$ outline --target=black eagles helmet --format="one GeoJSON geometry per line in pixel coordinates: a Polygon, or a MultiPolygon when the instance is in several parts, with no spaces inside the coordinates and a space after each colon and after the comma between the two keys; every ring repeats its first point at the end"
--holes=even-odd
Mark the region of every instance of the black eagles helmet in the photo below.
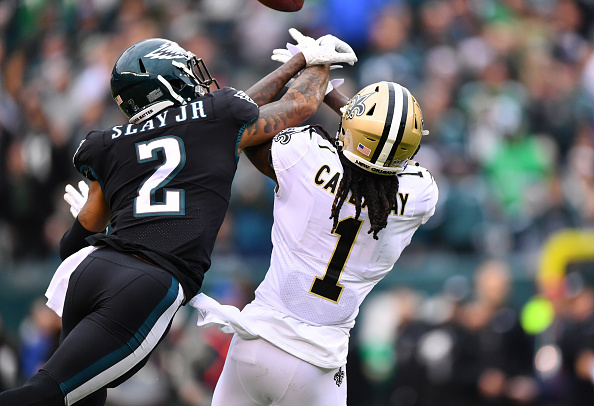
{"type": "Polygon", "coordinates": [[[185,50],[175,42],[165,39],[155,38],[141,41],[133,45],[122,54],[114,65],[111,78],[111,89],[113,98],[129,119],[129,123],[138,123],[151,117],[167,107],[185,104],[189,101],[210,91],[210,85],[214,84],[219,88],[216,79],[212,78],[202,59],[198,58],[192,53],[185,50]]]}

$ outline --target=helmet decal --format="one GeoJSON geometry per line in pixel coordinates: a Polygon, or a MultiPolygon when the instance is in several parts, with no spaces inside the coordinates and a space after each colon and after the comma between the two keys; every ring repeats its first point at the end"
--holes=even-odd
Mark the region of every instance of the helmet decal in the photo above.
{"type": "Polygon", "coordinates": [[[133,112],[138,112],[140,109],[136,104],[134,100],[135,99],[129,99],[127,102],[128,106],[129,105],[133,112]]]}
{"type": "Polygon", "coordinates": [[[187,58],[187,52],[176,43],[174,42],[171,42],[160,45],[158,48],[147,54],[144,56],[152,59],[166,59],[187,58]]]}
{"type": "Polygon", "coordinates": [[[163,94],[162,90],[158,88],[159,89],[156,89],[147,94],[147,99],[150,101],[148,102],[152,102],[163,96],[163,94]]]}
{"type": "Polygon", "coordinates": [[[365,110],[365,100],[369,98],[373,93],[363,94],[365,95],[356,94],[352,101],[348,107],[345,118],[348,119],[353,119],[355,115],[360,116],[364,114],[365,110]]]}
{"type": "Polygon", "coordinates": [[[361,143],[359,143],[357,147],[357,150],[364,154],[364,155],[369,156],[371,152],[372,151],[361,143]]]}

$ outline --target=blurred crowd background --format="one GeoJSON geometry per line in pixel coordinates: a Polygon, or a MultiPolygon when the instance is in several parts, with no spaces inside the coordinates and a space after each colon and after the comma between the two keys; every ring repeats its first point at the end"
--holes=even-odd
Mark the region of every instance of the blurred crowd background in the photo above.
{"type": "MultiPolygon", "coordinates": [[[[391,273],[375,289],[364,304],[352,334],[348,371],[349,406],[591,405],[594,398],[594,240],[591,229],[594,218],[594,0],[307,0],[299,13],[277,13],[252,0],[4,0],[0,2],[0,324],[0,391],[20,384],[30,376],[56,347],[61,320],[45,307],[43,293],[58,263],[58,241],[73,221],[63,197],[64,185],[82,180],[71,163],[74,150],[90,129],[104,129],[127,121],[110,96],[109,79],[114,62],[129,45],[152,36],[174,40],[203,59],[220,84],[245,90],[278,65],[269,59],[272,51],[292,41],[286,30],[292,26],[313,37],[331,33],[351,44],[360,59],[355,66],[331,71],[331,78],[345,78],[341,90],[350,97],[367,84],[382,80],[396,81],[409,88],[419,101],[429,133],[416,159],[433,173],[441,192],[436,214],[417,234],[391,273]]],[[[213,329],[198,329],[191,309],[182,309],[166,341],[140,374],[109,395],[109,406],[208,405],[231,338],[213,329]]],[[[242,159],[234,185],[230,209],[216,244],[213,265],[206,278],[203,291],[223,302],[243,307],[266,271],[271,247],[273,185],[242,159]]],[[[340,119],[324,105],[310,122],[320,123],[333,134],[340,119]]]]}

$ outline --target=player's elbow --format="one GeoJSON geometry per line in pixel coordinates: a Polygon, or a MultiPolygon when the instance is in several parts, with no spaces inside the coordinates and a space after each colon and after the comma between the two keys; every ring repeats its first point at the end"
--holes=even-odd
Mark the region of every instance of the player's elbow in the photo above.
{"type": "Polygon", "coordinates": [[[314,115],[317,111],[323,102],[324,97],[323,93],[317,92],[313,92],[306,96],[301,104],[301,114],[308,119],[314,115]]]}
{"type": "Polygon", "coordinates": [[[302,116],[304,121],[307,120],[313,116],[317,111],[319,107],[321,102],[320,100],[320,103],[312,104],[313,103],[308,103],[303,106],[303,108],[301,112],[301,116],[302,116]]]}

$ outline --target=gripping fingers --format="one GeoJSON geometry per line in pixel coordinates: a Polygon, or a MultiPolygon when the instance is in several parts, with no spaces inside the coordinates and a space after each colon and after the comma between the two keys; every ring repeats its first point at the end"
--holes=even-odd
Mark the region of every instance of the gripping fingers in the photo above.
{"type": "Polygon", "coordinates": [[[356,56],[354,51],[350,45],[343,41],[332,35],[326,35],[318,39],[318,42],[320,46],[328,47],[334,49],[335,52],[345,59],[341,62],[349,63],[351,66],[358,60],[356,56]]]}
{"type": "Polygon", "coordinates": [[[80,181],[78,185],[80,190],[80,191],[75,188],[70,184],[66,185],[65,190],[64,199],[70,206],[70,211],[75,218],[76,218],[81,209],[84,205],[88,197],[89,186],[83,181],[80,181]]]}
{"type": "Polygon", "coordinates": [[[79,189],[81,192],[82,196],[84,196],[85,200],[87,199],[89,190],[89,187],[85,181],[81,181],[78,183],[79,189]]]}
{"type": "MultiPolygon", "coordinates": [[[[77,217],[80,210],[80,207],[78,203],[76,198],[71,194],[68,191],[68,187],[67,189],[67,193],[64,194],[64,199],[70,206],[70,211],[73,217],[75,218],[77,217]]],[[[74,189],[71,185],[71,189],[75,191],[75,193],[79,193],[74,189]]]]}
{"type": "Polygon", "coordinates": [[[64,199],[71,205],[77,201],[83,198],[83,195],[75,188],[72,185],[68,184],[65,188],[66,194],[64,195],[64,199]]]}
{"type": "Polygon", "coordinates": [[[302,34],[301,32],[294,28],[290,28],[289,31],[289,33],[293,39],[299,43],[305,40],[307,37],[302,34]]]}
{"type": "Polygon", "coordinates": [[[293,55],[297,54],[297,53],[301,52],[298,47],[292,44],[288,43],[286,44],[287,48],[287,51],[293,55]]]}
{"type": "Polygon", "coordinates": [[[289,50],[285,49],[275,49],[274,51],[273,49],[273,54],[271,57],[272,60],[282,63],[286,63],[293,55],[289,50]]]}
{"type": "Polygon", "coordinates": [[[64,199],[71,207],[76,204],[76,202],[72,196],[72,195],[67,192],[67,193],[64,194],[64,199]]]}

